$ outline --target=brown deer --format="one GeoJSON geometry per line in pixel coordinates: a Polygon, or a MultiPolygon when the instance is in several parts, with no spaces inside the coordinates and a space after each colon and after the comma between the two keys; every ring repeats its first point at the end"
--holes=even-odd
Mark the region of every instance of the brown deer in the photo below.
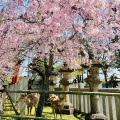
{"type": "Polygon", "coordinates": [[[51,103],[52,111],[54,115],[54,118],[57,118],[57,112],[55,111],[59,110],[61,120],[62,118],[62,114],[61,113],[64,106],[65,100],[65,98],[61,97],[58,96],[53,94],[54,95],[51,95],[49,99],[51,103]]]}
{"type": "Polygon", "coordinates": [[[37,93],[32,93],[30,94],[21,94],[21,95],[17,102],[15,103],[25,102],[27,106],[27,109],[28,115],[31,115],[32,108],[35,107],[35,112],[36,110],[36,108],[38,103],[39,97],[40,95],[37,93]]]}

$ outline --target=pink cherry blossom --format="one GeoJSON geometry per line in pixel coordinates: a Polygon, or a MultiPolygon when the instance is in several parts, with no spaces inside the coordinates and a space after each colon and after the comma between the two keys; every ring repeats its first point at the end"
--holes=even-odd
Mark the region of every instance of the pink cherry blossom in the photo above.
{"type": "Polygon", "coordinates": [[[25,3],[21,0],[13,0],[13,2],[11,3],[7,1],[2,1],[5,2],[5,9],[0,9],[0,59],[1,63],[0,68],[4,65],[10,63],[11,68],[14,62],[19,56],[21,50],[26,51],[32,50],[31,51],[32,54],[40,58],[43,57],[48,57],[51,51],[53,52],[56,57],[62,60],[67,62],[72,68],[76,68],[80,66],[81,62],[89,64],[89,58],[88,49],[92,49],[95,56],[101,56],[106,53],[104,52],[109,50],[107,46],[109,45],[110,51],[106,54],[109,58],[114,55],[114,51],[119,49],[120,45],[120,40],[116,43],[110,43],[110,40],[114,38],[116,34],[120,34],[120,10],[119,1],[115,0],[97,0],[99,1],[93,0],[40,0],[42,1],[36,0],[29,0],[29,3],[25,3]],[[82,49],[85,55],[85,56],[81,58],[81,55],[79,55],[80,49],[82,49]],[[69,32],[69,36],[65,36],[65,31],[69,32]],[[116,33],[112,32],[113,27],[116,31],[116,33]],[[78,59],[82,59],[82,62],[78,61],[78,59]],[[100,51],[100,54],[97,52],[100,51]]]}

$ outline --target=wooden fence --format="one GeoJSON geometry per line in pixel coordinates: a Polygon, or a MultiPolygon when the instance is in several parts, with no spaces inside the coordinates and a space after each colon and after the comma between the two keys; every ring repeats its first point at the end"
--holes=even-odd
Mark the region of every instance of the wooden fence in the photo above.
{"type": "MultiPolygon", "coordinates": [[[[100,108],[100,112],[104,114],[106,117],[107,115],[108,120],[120,120],[120,96],[107,96],[99,95],[100,108]]],[[[79,110],[81,112],[89,113],[90,111],[90,95],[70,95],[70,100],[73,105],[75,109],[79,110]]],[[[105,90],[107,89],[102,89],[98,91],[101,92],[109,92],[111,91],[113,93],[119,93],[115,90],[113,89],[105,90]]],[[[80,91],[88,91],[88,89],[81,89],[80,91]]],[[[75,91],[77,92],[78,90],[77,89],[75,90],[76,89],[71,89],[71,91],[75,91]]],[[[118,90],[119,91],[120,93],[120,90],[118,90]]]]}
{"type": "MultiPolygon", "coordinates": [[[[97,94],[99,95],[100,107],[100,112],[104,114],[106,117],[107,115],[108,120],[120,120],[120,89],[118,88],[114,89],[110,88],[100,88],[99,91],[99,93],[95,93],[93,94],[97,94]]],[[[89,88],[80,88],[78,83],[78,87],[76,88],[70,88],[69,91],[72,92],[71,94],[67,92],[65,92],[63,93],[59,91],[63,90],[60,88],[55,88],[55,89],[54,93],[57,94],[59,93],[56,92],[60,92],[59,94],[69,94],[70,101],[73,105],[75,109],[83,113],[89,113],[91,109],[90,106],[90,97],[91,91],[90,93],[89,88]]],[[[27,85],[28,81],[25,77],[26,80],[22,80],[15,85],[13,86],[11,86],[10,90],[14,90],[13,91],[9,93],[11,94],[13,99],[15,100],[13,101],[16,101],[21,93],[20,91],[19,93],[19,90],[27,90],[27,85]],[[17,92],[12,92],[15,91],[17,92]],[[18,90],[18,93],[17,91],[18,90]]],[[[23,109],[21,105],[20,104],[21,113],[24,109],[24,105],[23,104],[23,109]]],[[[33,92],[40,92],[38,91],[30,91],[33,92]]],[[[24,94],[25,91],[23,91],[24,94]]]]}
{"type": "MultiPolygon", "coordinates": [[[[102,113],[106,116],[107,116],[108,120],[120,120],[120,89],[118,88],[100,88],[99,91],[102,94],[99,94],[100,111],[102,113]],[[103,93],[108,93],[106,94],[103,93]]],[[[80,94],[70,94],[69,97],[70,101],[73,105],[75,109],[82,113],[89,113],[91,109],[90,104],[90,95],[80,94]]],[[[89,88],[80,88],[79,85],[80,85],[79,83],[77,88],[69,88],[69,91],[78,93],[79,92],[90,92],[89,88]]],[[[55,88],[55,91],[60,91],[63,89],[59,88],[55,88]]]]}
{"type": "MultiPolygon", "coordinates": [[[[18,90],[14,91],[16,90],[6,90],[6,92],[11,93],[29,93],[27,92],[32,93],[43,93],[43,92],[47,93],[64,94],[69,94],[71,103],[72,103],[75,109],[81,110],[81,112],[85,112],[86,113],[90,112],[90,107],[89,96],[92,95],[98,95],[100,96],[100,100],[101,112],[107,116],[108,120],[120,120],[120,114],[119,116],[120,110],[120,94],[117,92],[116,94],[114,90],[114,93],[100,92],[85,92],[85,90],[81,91],[83,90],[75,91],[77,90],[71,91],[73,90],[69,91],[64,91],[66,92],[60,91],[43,91],[33,90],[29,91],[29,90],[24,91],[18,90]]],[[[12,116],[15,117],[19,117],[17,116],[12,116]]],[[[120,91],[118,90],[120,89],[116,90],[116,91],[120,91]]],[[[90,91],[87,89],[86,89],[86,90],[90,91]]],[[[2,116],[1,113],[0,116],[2,116]]],[[[23,115],[22,117],[24,117],[23,115]]],[[[111,90],[112,92],[112,89],[111,90]]]]}
{"type": "MultiPolygon", "coordinates": [[[[9,86],[8,90],[27,90],[28,88],[28,78],[26,77],[24,77],[21,79],[16,83],[10,86],[9,86]]],[[[24,103],[19,103],[17,104],[18,106],[19,111],[20,109],[20,114],[25,114],[25,110],[26,104],[24,103]]],[[[10,93],[10,94],[14,103],[15,102],[19,99],[21,93],[10,93]]]]}

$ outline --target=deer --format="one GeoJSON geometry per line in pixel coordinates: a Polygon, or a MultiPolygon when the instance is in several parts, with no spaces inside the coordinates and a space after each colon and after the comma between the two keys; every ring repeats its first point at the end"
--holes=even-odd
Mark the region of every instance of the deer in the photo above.
{"type": "Polygon", "coordinates": [[[27,114],[30,115],[31,115],[32,108],[35,107],[35,112],[37,107],[37,106],[40,95],[37,93],[32,93],[30,94],[21,94],[19,100],[18,98],[18,102],[17,100],[16,103],[25,102],[27,106],[27,114]]]}
{"type": "Polygon", "coordinates": [[[55,111],[59,110],[61,120],[62,118],[62,114],[61,114],[63,107],[64,109],[65,98],[63,97],[58,96],[54,94],[52,94],[49,99],[49,100],[51,103],[52,113],[54,114],[54,118],[57,118],[57,112],[55,111]]]}

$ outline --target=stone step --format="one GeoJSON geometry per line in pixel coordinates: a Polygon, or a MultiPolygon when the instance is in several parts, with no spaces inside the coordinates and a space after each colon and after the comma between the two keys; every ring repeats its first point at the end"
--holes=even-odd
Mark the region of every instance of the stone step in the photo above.
{"type": "MultiPolygon", "coordinates": [[[[12,104],[4,104],[5,107],[12,107],[12,104]]],[[[14,106],[17,106],[15,103],[14,106]]]]}
{"type": "Polygon", "coordinates": [[[6,102],[3,104],[12,104],[10,102],[6,102]]]}
{"type": "MultiPolygon", "coordinates": [[[[6,98],[4,105],[4,107],[3,111],[8,114],[12,113],[15,114],[15,112],[9,99],[6,98]]],[[[12,119],[8,117],[6,118],[7,117],[2,117],[2,120],[12,120],[12,119]]],[[[18,109],[17,106],[17,104],[13,103],[16,108],[17,109],[18,109]]],[[[0,101],[1,101],[1,100],[0,99],[0,101]]],[[[1,119],[0,118],[0,120],[1,120],[1,119]]]]}
{"type": "Polygon", "coordinates": [[[4,111],[15,111],[12,109],[4,109],[4,111]]]}
{"type": "MultiPolygon", "coordinates": [[[[13,112],[14,112],[14,110],[11,103],[9,102],[8,102],[4,104],[4,111],[6,112],[10,112],[8,111],[13,112]]],[[[18,105],[14,104],[15,107],[18,105]]]]}
{"type": "Polygon", "coordinates": [[[7,117],[6,119],[6,117],[2,117],[2,119],[0,119],[1,120],[14,120],[12,119],[7,117]]]}
{"type": "MultiPolygon", "coordinates": [[[[13,106],[12,108],[12,104],[11,106],[7,106],[7,108],[5,105],[4,110],[5,111],[14,111],[13,106]]],[[[18,110],[17,107],[16,109],[18,110]]]]}

